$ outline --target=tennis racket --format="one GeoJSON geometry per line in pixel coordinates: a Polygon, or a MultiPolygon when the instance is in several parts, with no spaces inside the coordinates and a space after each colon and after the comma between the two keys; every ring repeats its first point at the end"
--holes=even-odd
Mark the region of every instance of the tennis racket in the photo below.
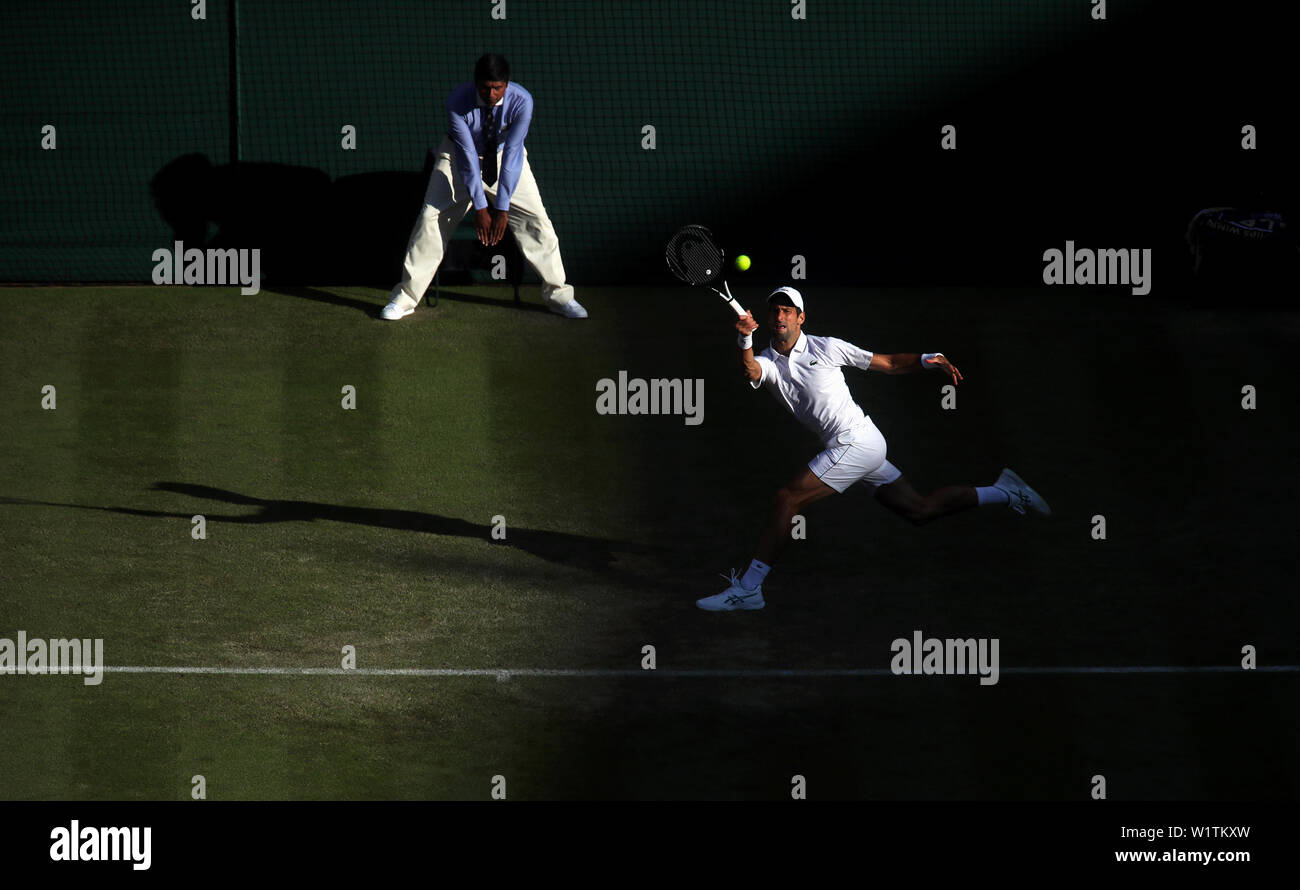
{"type": "Polygon", "coordinates": [[[668,242],[665,257],[669,269],[681,281],[696,286],[708,286],[742,318],[747,312],[731,295],[723,274],[725,263],[725,254],[714,240],[711,232],[702,225],[692,224],[680,228],[668,242]],[[723,289],[719,289],[712,283],[720,279],[723,289]]]}

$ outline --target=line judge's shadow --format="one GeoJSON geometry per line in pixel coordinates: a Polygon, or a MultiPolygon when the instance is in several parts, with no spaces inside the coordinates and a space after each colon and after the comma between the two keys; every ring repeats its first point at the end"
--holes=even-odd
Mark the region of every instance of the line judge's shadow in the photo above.
{"type": "MultiPolygon", "coordinates": [[[[507,307],[522,311],[533,312],[550,313],[549,307],[541,303],[524,301],[516,303],[508,296],[498,298],[444,289],[440,290],[438,296],[439,300],[448,300],[454,302],[475,304],[498,307],[507,307]]],[[[425,304],[431,303],[435,293],[431,290],[426,295],[425,304]]],[[[507,293],[503,287],[502,292],[507,293]]],[[[472,284],[468,281],[464,284],[472,284]]]]}
{"type": "Polygon", "coordinates": [[[319,288],[296,286],[279,285],[266,287],[266,291],[337,306],[355,309],[371,317],[378,317],[383,305],[371,301],[352,297],[319,288]]]}
{"type": "Polygon", "coordinates": [[[346,506],[303,500],[265,499],[204,485],[176,482],[157,482],[152,489],[193,497],[258,508],[258,512],[243,514],[214,514],[204,511],[201,504],[187,511],[163,511],[126,507],[109,507],[0,497],[0,504],[55,506],[120,513],[125,515],[189,519],[200,512],[208,522],[225,522],[235,524],[255,524],[285,522],[337,521],[390,529],[480,539],[497,545],[516,548],[551,562],[597,571],[612,571],[618,554],[638,554],[647,552],[642,545],[547,530],[508,527],[505,540],[491,541],[489,526],[430,513],[410,510],[346,506]]]}
{"type": "MultiPolygon", "coordinates": [[[[384,304],[326,291],[320,284],[390,288],[400,276],[410,233],[423,208],[426,186],[436,158],[428,151],[422,171],[377,171],[332,178],[322,169],[287,164],[252,162],[214,164],[201,152],[172,158],[152,177],[149,190],[159,214],[185,248],[260,249],[263,290],[357,310],[377,319],[384,304]]],[[[485,248],[472,239],[453,238],[448,244],[441,270],[443,287],[475,283],[470,269],[485,267],[485,259],[500,248],[485,248]]],[[[441,295],[460,302],[546,311],[546,306],[443,291],[441,295]]],[[[508,232],[507,266],[516,278],[523,274],[524,261],[508,232]]]]}

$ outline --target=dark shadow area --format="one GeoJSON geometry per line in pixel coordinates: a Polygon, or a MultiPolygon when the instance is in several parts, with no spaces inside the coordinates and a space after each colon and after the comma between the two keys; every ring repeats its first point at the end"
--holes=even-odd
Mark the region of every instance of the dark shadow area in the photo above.
{"type": "MultiPolygon", "coordinates": [[[[974,91],[958,84],[952,100],[888,131],[865,133],[863,146],[850,155],[825,155],[815,164],[816,139],[803,138],[809,156],[782,187],[755,196],[755,205],[737,218],[714,223],[724,241],[779,259],[774,272],[787,276],[790,254],[806,254],[811,280],[884,286],[941,285],[1041,286],[1042,252],[1072,239],[1081,248],[1152,248],[1155,292],[1208,286],[1193,273],[1195,258],[1184,236],[1196,212],[1215,205],[1295,215],[1298,198],[1293,160],[1300,146],[1289,86],[1293,81],[1289,31],[1270,10],[1251,8],[1225,15],[1221,6],[1193,0],[1175,10],[1156,9],[1094,26],[1091,37],[974,91]],[[804,207],[790,222],[772,226],[771,209],[804,207]],[[1241,128],[1248,123],[1258,130],[1257,148],[1243,150],[1241,128]],[[956,150],[940,147],[941,127],[956,126],[956,150]]],[[[1295,265],[1251,256],[1231,269],[1232,284],[1247,274],[1249,288],[1282,291],[1300,284],[1295,265]]]]}
{"type": "MultiPolygon", "coordinates": [[[[490,297],[458,291],[450,291],[443,288],[439,294],[439,300],[449,300],[453,302],[492,306],[511,306],[519,310],[533,312],[550,313],[549,307],[538,302],[520,302],[516,304],[510,299],[508,289],[502,288],[503,297],[499,298],[490,297]]],[[[431,288],[427,298],[432,299],[433,293],[431,288]]]]}
{"type": "Polygon", "coordinates": [[[421,511],[345,506],[318,502],[282,499],[264,499],[204,485],[176,482],[157,482],[153,490],[165,491],[192,498],[258,508],[258,512],[245,514],[212,514],[201,503],[183,511],[162,511],[116,506],[100,506],[40,501],[6,497],[0,498],[2,504],[64,507],[146,517],[188,519],[200,513],[210,522],[241,524],[292,522],[335,521],[396,530],[480,539],[501,546],[516,548],[551,562],[593,571],[612,571],[616,555],[646,552],[642,545],[545,530],[508,527],[506,540],[492,541],[488,526],[421,511]]]}
{"type": "MultiPolygon", "coordinates": [[[[355,298],[318,288],[280,285],[273,288],[276,293],[327,304],[354,309],[372,318],[378,318],[383,305],[374,301],[355,298]]],[[[514,302],[506,288],[502,288],[502,296],[498,298],[444,289],[439,290],[438,299],[455,302],[491,306],[509,306],[522,311],[546,313],[550,311],[545,305],[535,302],[514,302]]],[[[431,302],[434,298],[434,291],[431,287],[426,299],[431,302]]]]}
{"type": "Polygon", "coordinates": [[[382,306],[376,302],[349,297],[321,289],[309,287],[279,285],[274,287],[275,292],[303,299],[311,300],[329,305],[333,305],[356,309],[368,316],[378,318],[382,306]]]}
{"type": "MultiPolygon", "coordinates": [[[[412,228],[421,211],[426,186],[433,167],[433,155],[426,155],[423,172],[382,171],[342,177],[332,182],[323,170],[290,165],[246,162],[214,166],[203,153],[178,156],[154,174],[150,190],[159,213],[186,248],[260,248],[263,286],[296,296],[378,311],[365,302],[334,298],[302,285],[312,283],[391,288],[398,279],[412,228]]],[[[522,276],[524,262],[512,235],[507,231],[505,247],[485,248],[471,237],[455,237],[449,242],[440,273],[441,286],[493,281],[485,271],[493,255],[503,252],[507,265],[507,282],[517,282],[522,276]]]]}

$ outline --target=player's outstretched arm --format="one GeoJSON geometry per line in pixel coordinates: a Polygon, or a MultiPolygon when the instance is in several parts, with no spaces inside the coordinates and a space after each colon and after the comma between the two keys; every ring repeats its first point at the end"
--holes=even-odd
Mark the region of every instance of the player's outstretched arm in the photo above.
{"type": "Polygon", "coordinates": [[[963,377],[958,369],[942,353],[924,354],[909,353],[905,354],[883,354],[875,353],[872,358],[868,369],[890,374],[905,374],[925,370],[940,370],[950,375],[954,384],[960,383],[963,377]]]}
{"type": "Polygon", "coordinates": [[[760,326],[753,318],[751,313],[747,311],[745,315],[736,319],[735,328],[740,335],[738,342],[740,359],[746,379],[752,383],[762,379],[762,367],[754,356],[752,345],[752,333],[760,326]]]}

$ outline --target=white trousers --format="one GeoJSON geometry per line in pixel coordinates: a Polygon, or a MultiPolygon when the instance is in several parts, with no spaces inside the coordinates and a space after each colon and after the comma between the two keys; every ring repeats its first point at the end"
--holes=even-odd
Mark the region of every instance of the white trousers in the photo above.
{"type": "MultiPolygon", "coordinates": [[[[403,279],[392,291],[391,298],[415,305],[422,299],[444,256],[446,243],[472,206],[471,198],[459,175],[450,140],[445,138],[438,150],[436,163],[426,191],[424,207],[412,231],[403,267],[403,279]]],[[[525,149],[521,175],[511,199],[507,223],[525,258],[541,279],[543,299],[557,303],[566,303],[574,298],[573,288],[567,284],[556,235],[541,200],[525,149]]],[[[498,189],[484,184],[490,208],[498,189]]]]}

